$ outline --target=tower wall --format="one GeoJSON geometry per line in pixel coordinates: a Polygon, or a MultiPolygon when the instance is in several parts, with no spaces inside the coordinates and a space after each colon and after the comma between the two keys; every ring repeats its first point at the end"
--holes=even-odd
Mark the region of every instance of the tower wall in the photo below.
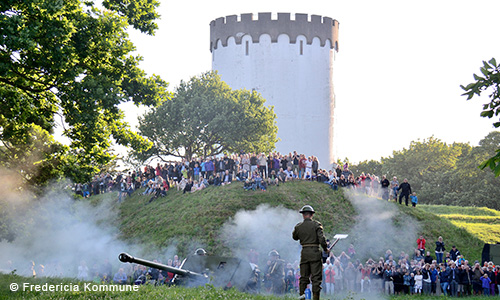
{"type": "Polygon", "coordinates": [[[295,151],[309,155],[318,156],[322,168],[333,162],[333,126],[334,98],[332,77],[333,73],[334,51],[338,51],[338,22],[330,18],[313,15],[310,20],[306,14],[295,14],[295,20],[291,20],[290,14],[280,13],[277,20],[272,20],[270,13],[258,13],[258,19],[253,19],[253,14],[242,14],[240,20],[234,15],[212,21],[210,25],[211,35],[210,49],[212,53],[212,69],[218,71],[224,81],[234,89],[243,88],[259,92],[267,100],[266,104],[273,105],[277,116],[278,136],[277,151],[284,153],[295,151]]]}

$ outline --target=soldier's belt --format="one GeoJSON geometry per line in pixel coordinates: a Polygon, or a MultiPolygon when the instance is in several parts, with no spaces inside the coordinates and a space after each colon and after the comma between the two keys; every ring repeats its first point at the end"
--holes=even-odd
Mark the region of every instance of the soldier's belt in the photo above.
{"type": "Polygon", "coordinates": [[[318,247],[321,245],[317,244],[303,244],[302,247],[318,247]]]}

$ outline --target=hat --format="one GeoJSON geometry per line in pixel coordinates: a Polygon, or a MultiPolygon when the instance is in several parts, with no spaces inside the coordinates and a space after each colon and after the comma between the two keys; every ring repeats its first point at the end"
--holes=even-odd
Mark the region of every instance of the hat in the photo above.
{"type": "Polygon", "coordinates": [[[301,210],[300,209],[299,213],[315,213],[314,208],[313,210],[312,206],[308,205],[304,205],[306,206],[303,206],[301,210]]]}

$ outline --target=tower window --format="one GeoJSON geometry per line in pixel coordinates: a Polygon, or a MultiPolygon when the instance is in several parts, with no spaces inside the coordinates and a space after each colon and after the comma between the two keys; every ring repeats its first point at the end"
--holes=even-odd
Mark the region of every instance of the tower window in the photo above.
{"type": "Polygon", "coordinates": [[[303,55],[303,42],[301,39],[300,44],[300,55],[303,55]]]}
{"type": "Polygon", "coordinates": [[[246,41],[245,44],[245,55],[248,56],[249,54],[249,41],[246,41]]]}

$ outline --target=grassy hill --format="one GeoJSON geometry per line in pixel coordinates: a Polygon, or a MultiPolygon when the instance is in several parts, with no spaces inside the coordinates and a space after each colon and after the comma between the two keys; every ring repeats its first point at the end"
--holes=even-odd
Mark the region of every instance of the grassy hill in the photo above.
{"type": "Polygon", "coordinates": [[[142,190],[138,191],[120,205],[120,220],[121,238],[141,244],[150,246],[154,249],[167,247],[172,242],[176,243],[181,255],[185,255],[187,251],[193,251],[190,247],[194,240],[205,247],[207,251],[221,255],[231,254],[227,246],[219,242],[219,230],[224,223],[235,216],[236,212],[243,210],[251,211],[256,209],[259,205],[266,204],[272,207],[281,207],[297,211],[306,203],[321,211],[317,216],[324,226],[326,232],[332,232],[334,227],[337,232],[344,230],[353,223],[356,213],[352,205],[341,192],[334,192],[326,185],[313,182],[293,182],[276,186],[270,186],[267,191],[244,191],[241,183],[234,183],[228,186],[218,187],[210,187],[201,191],[187,194],[174,190],[169,191],[167,196],[159,198],[148,204],[150,196],[142,196],[142,190]]]}
{"type": "MultiPolygon", "coordinates": [[[[118,238],[145,246],[153,252],[163,250],[174,242],[181,256],[192,251],[195,244],[202,245],[211,253],[222,255],[231,255],[231,249],[220,241],[220,227],[235,215],[237,211],[244,210],[251,211],[263,204],[267,204],[271,207],[282,207],[296,211],[305,204],[311,204],[318,212],[315,217],[323,224],[326,233],[349,232],[357,221],[359,211],[342,191],[334,192],[326,185],[313,182],[293,182],[282,185],[269,187],[268,191],[244,191],[241,182],[222,187],[210,187],[202,191],[186,194],[172,189],[166,197],[159,198],[148,204],[150,196],[142,196],[142,190],[137,191],[130,197],[125,199],[124,203],[115,206],[119,213],[118,221],[121,233],[118,238]]],[[[391,202],[386,205],[395,207],[397,212],[392,218],[393,225],[398,226],[410,218],[416,220],[419,226],[418,235],[424,235],[427,240],[427,248],[433,255],[434,243],[442,235],[450,250],[453,243],[466,257],[472,260],[479,259],[484,242],[494,241],[493,237],[500,218],[500,212],[485,208],[473,208],[421,205],[416,208],[401,206],[391,202]],[[487,225],[488,238],[480,229],[487,225]]],[[[352,234],[352,240],[338,246],[345,250],[350,242],[363,243],[352,234]]],[[[104,199],[95,197],[92,201],[96,203],[104,199]]],[[[399,249],[393,249],[393,251],[410,251],[410,249],[399,249]]],[[[382,253],[373,253],[373,257],[378,257],[382,253]]]]}
{"type": "Polygon", "coordinates": [[[426,211],[433,213],[442,218],[448,219],[453,225],[464,229],[474,236],[475,236],[485,243],[500,243],[500,211],[483,207],[463,207],[455,206],[433,205],[426,205],[421,207],[426,211]]]}

